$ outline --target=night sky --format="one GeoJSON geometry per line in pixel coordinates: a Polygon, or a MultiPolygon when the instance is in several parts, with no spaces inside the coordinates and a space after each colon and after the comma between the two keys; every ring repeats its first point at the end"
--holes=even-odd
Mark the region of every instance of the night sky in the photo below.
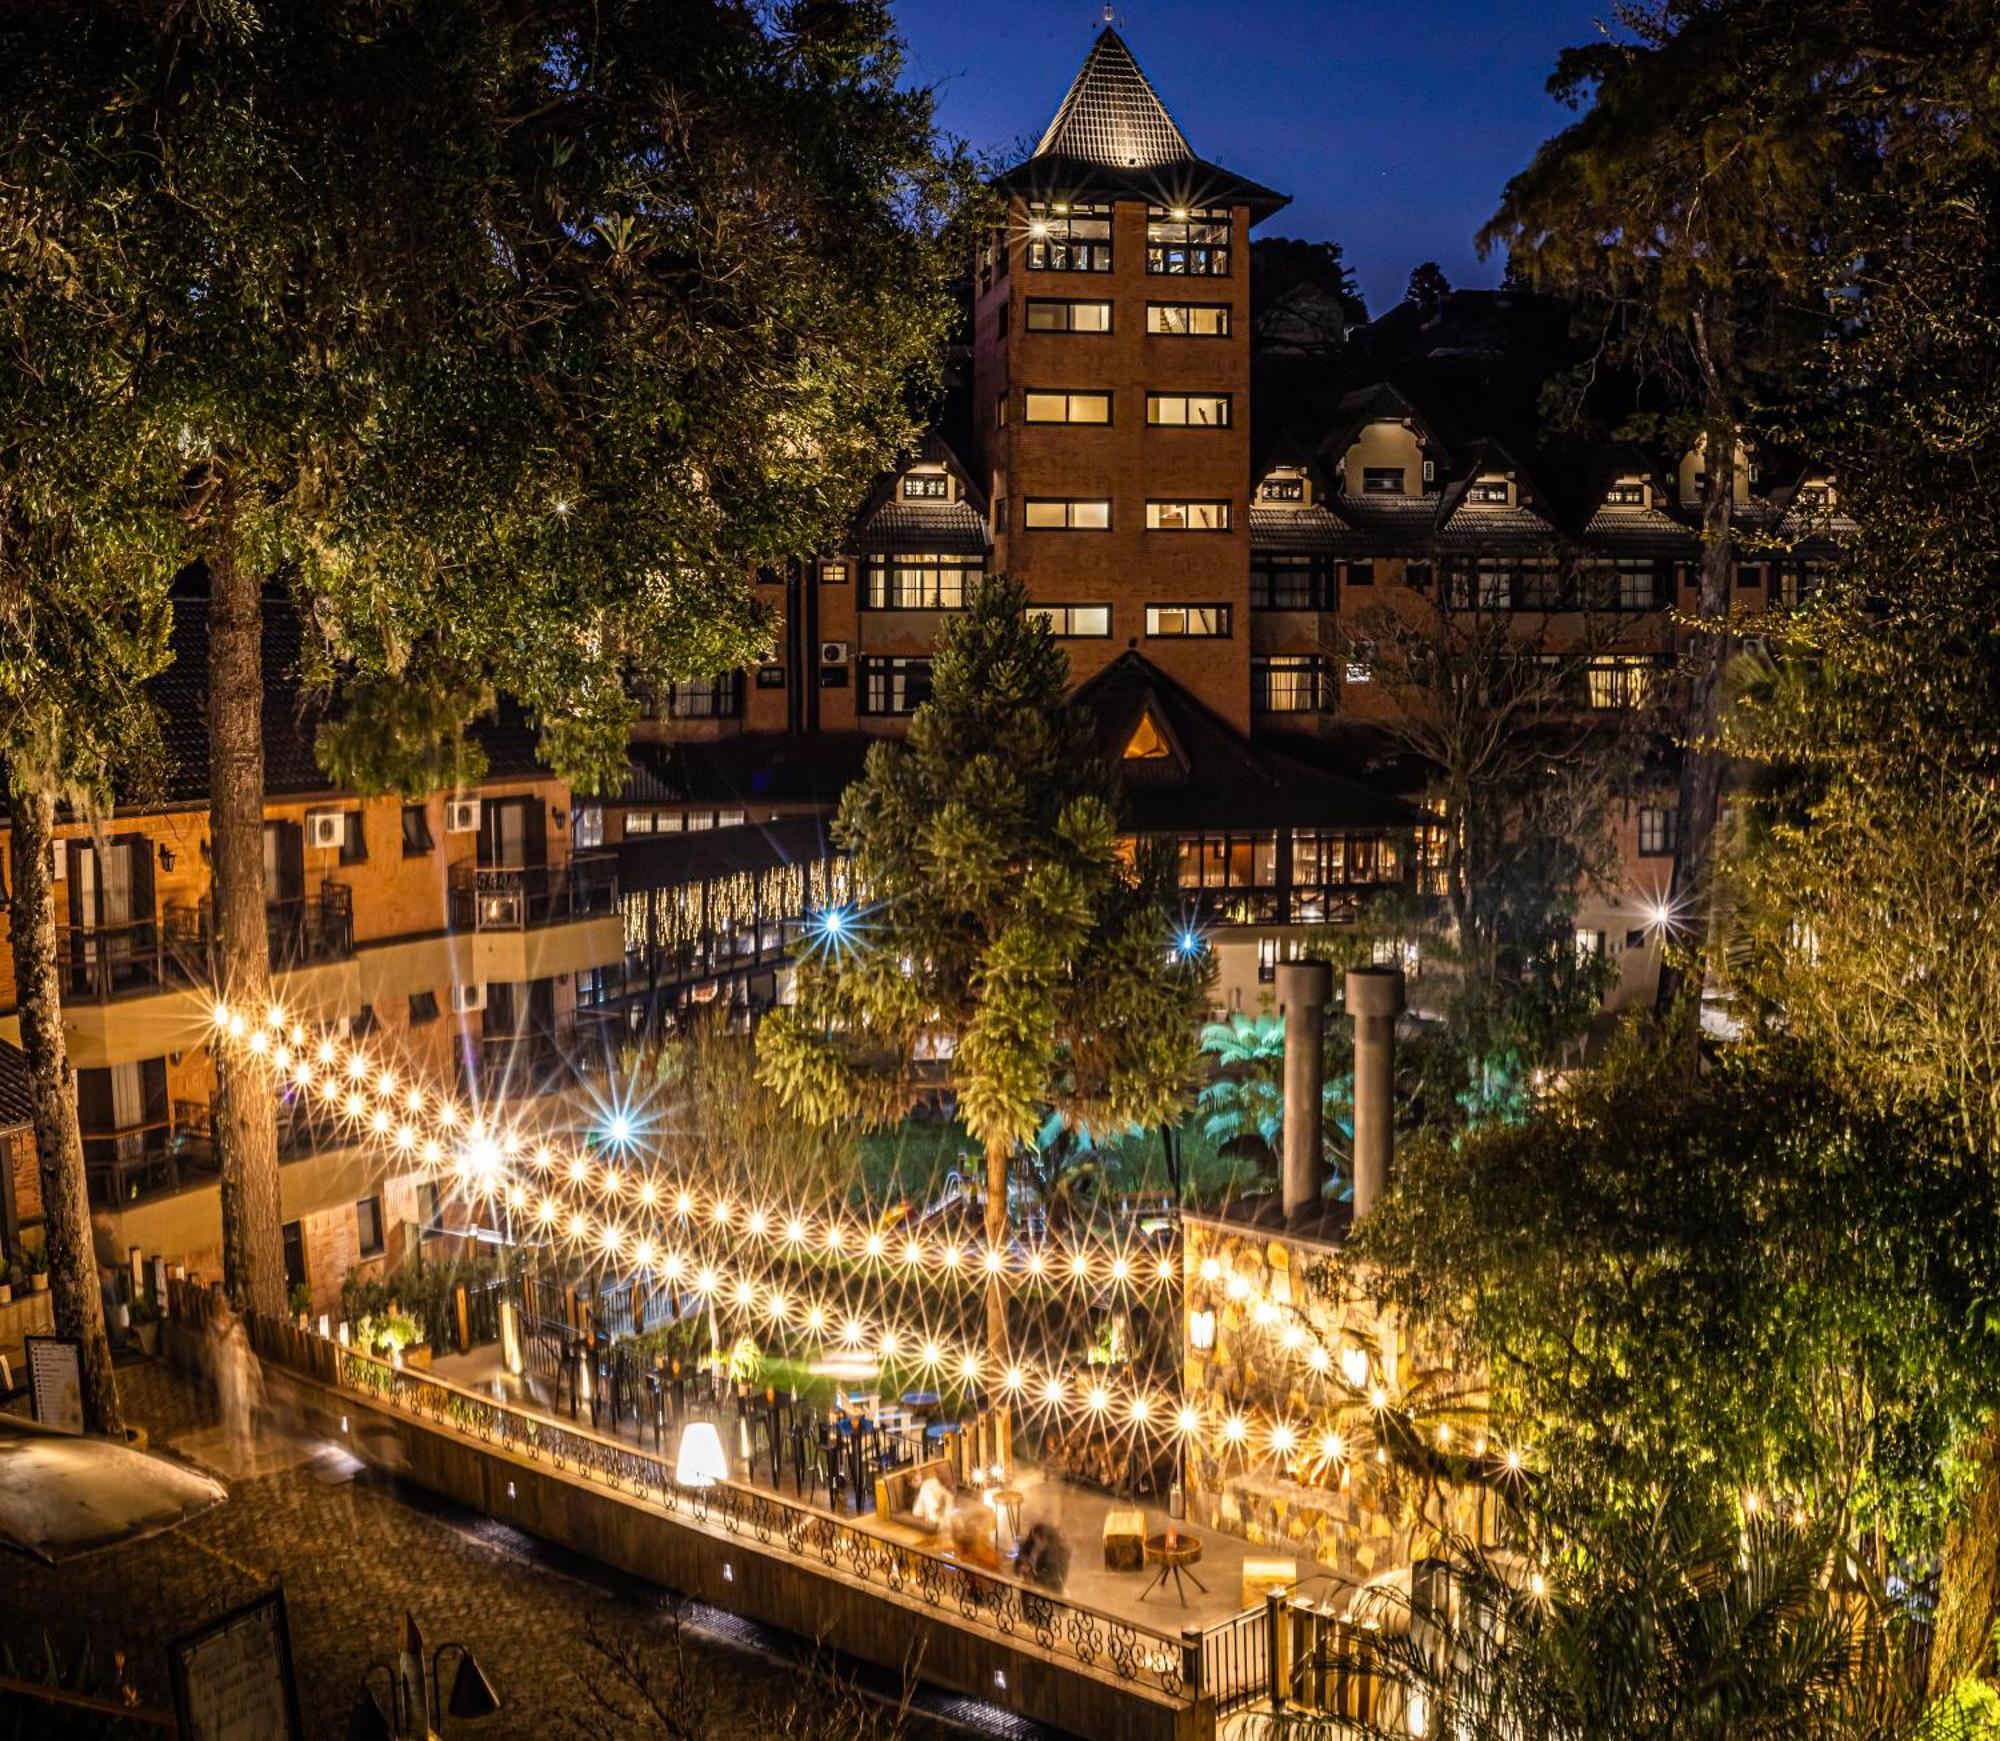
{"type": "MultiPolygon", "coordinates": [[[[1436,258],[1456,285],[1497,283],[1502,261],[1479,262],[1472,241],[1509,177],[1569,116],[1543,89],[1560,47],[1595,39],[1609,0],[1129,0],[1115,22],[1197,153],[1293,197],[1258,233],[1339,240],[1375,314],[1395,304],[1414,264],[1436,258]]],[[[910,79],[936,87],[942,124],[980,150],[1032,144],[1059,103],[1101,24],[1101,7],[1086,0],[897,0],[896,10],[911,53],[910,79]]]]}

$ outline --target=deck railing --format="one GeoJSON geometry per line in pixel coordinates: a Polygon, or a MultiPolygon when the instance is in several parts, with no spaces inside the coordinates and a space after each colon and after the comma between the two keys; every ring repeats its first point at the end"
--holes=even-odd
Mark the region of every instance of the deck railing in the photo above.
{"type": "MultiPolygon", "coordinates": [[[[262,1357],[400,1414],[564,1472],[708,1529],[712,1528],[954,1614],[958,1625],[1008,1639],[1033,1640],[1044,1652],[1192,1703],[1204,1695],[1205,1637],[1192,1627],[1173,1637],[1079,1605],[1041,1588],[882,1536],[824,1511],[736,1481],[696,1489],[677,1486],[670,1459],[469,1391],[423,1372],[402,1368],[288,1323],[250,1315],[251,1342],[262,1357]]],[[[170,1285],[170,1310],[175,1322],[200,1330],[212,1310],[209,1296],[189,1282],[170,1285]]]]}

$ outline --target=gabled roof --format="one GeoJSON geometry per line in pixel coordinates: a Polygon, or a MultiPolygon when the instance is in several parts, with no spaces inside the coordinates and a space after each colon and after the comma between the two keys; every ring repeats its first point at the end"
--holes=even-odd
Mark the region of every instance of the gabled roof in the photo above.
{"type": "Polygon", "coordinates": [[[726,738],[633,745],[626,785],[611,802],[618,805],[686,804],[747,805],[764,803],[812,805],[832,810],[845,787],[861,774],[868,747],[878,740],[860,733],[826,733],[806,735],[751,733],[726,738]]]}
{"type": "Polygon", "coordinates": [[[1142,655],[1129,650],[1078,688],[1074,697],[1095,719],[1099,748],[1121,773],[1125,787],[1124,820],[1136,833],[1157,834],[1207,829],[1301,827],[1374,829],[1411,827],[1422,820],[1421,813],[1402,800],[1321,769],[1241,733],[1142,655]],[[1139,760],[1124,760],[1123,751],[1143,722],[1150,720],[1167,740],[1171,754],[1139,760]]]}
{"type": "Polygon", "coordinates": [[[978,555],[990,548],[986,498],[950,445],[934,431],[925,433],[915,454],[900,468],[879,478],[855,518],[852,547],[855,554],[928,551],[978,555]],[[948,502],[901,500],[900,481],[918,463],[939,465],[959,483],[960,499],[948,502]]]}
{"type": "Polygon", "coordinates": [[[1483,439],[1474,443],[1465,455],[1460,472],[1441,491],[1435,515],[1441,542],[1515,546],[1553,542],[1561,532],[1534,475],[1498,440],[1483,439]],[[1469,499],[1470,488],[1480,477],[1496,472],[1512,474],[1516,485],[1516,503],[1508,505],[1476,503],[1469,499]],[[1527,501],[1520,500],[1525,484],[1527,501]]]}
{"type": "Polygon", "coordinates": [[[1197,157],[1117,32],[1108,27],[1101,32],[1030,158],[995,179],[1000,190],[1038,198],[1130,197],[1170,206],[1248,204],[1255,222],[1289,202],[1285,196],[1197,157]]]}

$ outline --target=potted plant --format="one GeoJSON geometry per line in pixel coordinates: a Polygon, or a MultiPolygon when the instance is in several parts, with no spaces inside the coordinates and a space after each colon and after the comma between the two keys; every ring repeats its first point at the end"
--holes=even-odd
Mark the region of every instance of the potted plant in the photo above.
{"type": "Polygon", "coordinates": [[[129,1325],[139,1343],[143,1353],[149,1357],[157,1352],[159,1336],[159,1315],[149,1295],[142,1292],[135,1294],[127,1309],[129,1325]]]}
{"type": "Polygon", "coordinates": [[[430,1366],[431,1350],[425,1341],[422,1322],[391,1303],[384,1313],[364,1315],[355,1326],[355,1341],[362,1350],[397,1363],[422,1369],[430,1366]]]}
{"type": "Polygon", "coordinates": [[[291,1288],[288,1298],[289,1308],[301,1328],[307,1328],[311,1307],[311,1298],[309,1286],[302,1280],[291,1288]]]}
{"type": "Polygon", "coordinates": [[[50,1285],[48,1252],[45,1244],[30,1250],[26,1255],[26,1265],[33,1292],[46,1292],[50,1285]]]}

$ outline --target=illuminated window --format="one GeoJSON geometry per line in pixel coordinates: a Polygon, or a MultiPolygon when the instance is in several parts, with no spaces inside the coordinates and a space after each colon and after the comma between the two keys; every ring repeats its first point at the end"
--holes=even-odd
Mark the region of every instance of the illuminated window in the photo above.
{"type": "Polygon", "coordinates": [[[1111,394],[1098,392],[1079,392],[1031,388],[1024,392],[1024,421],[1031,424],[1080,424],[1105,425],[1111,422],[1111,394]]]}
{"type": "Polygon", "coordinates": [[[949,480],[944,474],[913,474],[903,478],[901,482],[901,496],[907,500],[944,500],[949,498],[949,480]]]}
{"type": "Polygon", "coordinates": [[[1468,488],[1467,499],[1472,503],[1504,506],[1510,502],[1510,487],[1503,479],[1479,479],[1468,488]]]}
{"type": "Polygon", "coordinates": [[[1277,714],[1311,713],[1329,710],[1334,704],[1334,688],[1326,660],[1318,655],[1254,657],[1251,663],[1253,712],[1277,714]]]}
{"type": "Polygon", "coordinates": [[[1024,502],[1024,526],[1031,530],[1108,530],[1110,526],[1110,499],[1071,499],[1027,498],[1024,502]]]}
{"type": "Polygon", "coordinates": [[[1204,532],[1228,532],[1232,523],[1231,503],[1226,500],[1149,500],[1147,504],[1147,526],[1148,530],[1204,532]]]}
{"type": "Polygon", "coordinates": [[[1107,638],[1111,631],[1111,607],[1107,605],[1050,605],[1030,607],[1029,615],[1045,621],[1055,638],[1107,638]]]}
{"type": "Polygon", "coordinates": [[[1646,485],[1641,481],[1622,480],[1608,487],[1604,500],[1607,506],[1618,507],[1646,507],[1648,494],[1646,485]]]}
{"type": "Polygon", "coordinates": [[[1642,655],[1620,655],[1592,659],[1586,673],[1589,705],[1596,710],[1638,709],[1649,705],[1653,698],[1658,670],[1652,658],[1642,655]]]}
{"type": "Polygon", "coordinates": [[[983,572],[983,558],[976,554],[940,553],[897,553],[867,558],[864,574],[863,607],[874,609],[954,609],[962,607],[967,593],[983,572]]]}
{"type": "Polygon", "coordinates": [[[1227,638],[1231,633],[1231,610],[1227,604],[1177,605],[1149,605],[1146,609],[1146,635],[1152,638],[1227,638]]]}
{"type": "Polygon", "coordinates": [[[1152,760],[1168,758],[1172,755],[1171,747],[1164,733],[1149,710],[1141,718],[1130,737],[1122,754],[1126,760],[1152,760]]]}
{"type": "Polygon", "coordinates": [[[1300,477],[1272,477],[1264,480],[1259,489],[1260,499],[1269,502],[1302,502],[1304,498],[1304,479],[1300,477]]]}
{"type": "Polygon", "coordinates": [[[931,698],[931,661],[927,659],[863,657],[860,661],[861,713],[872,716],[901,716],[913,713],[931,698]]]}
{"type": "Polygon", "coordinates": [[[1232,422],[1232,402],[1229,394],[1148,393],[1147,398],[1147,423],[1154,426],[1227,428],[1232,422]]]}
{"type": "Polygon", "coordinates": [[[1661,857],[1670,855],[1675,850],[1676,838],[1677,810],[1661,806],[1641,806],[1638,816],[1638,848],[1642,856],[1661,857]]]}
{"type": "Polygon", "coordinates": [[[1231,308],[1225,304],[1175,303],[1149,303],[1147,307],[1147,333],[1157,336],[1228,338],[1231,330],[1231,308]]]}
{"type": "Polygon", "coordinates": [[[1081,300],[1028,298],[1025,310],[1026,330],[1037,332],[1091,334],[1108,334],[1113,328],[1113,304],[1107,300],[1081,300]]]}
{"type": "Polygon", "coordinates": [[[1028,208],[1027,267],[1032,271],[1109,272],[1112,266],[1111,207],[1107,204],[1075,204],[1032,202],[1028,208]]]}
{"type": "Polygon", "coordinates": [[[1147,230],[1147,272],[1154,275],[1227,276],[1231,268],[1231,223],[1227,209],[1149,207],[1147,230]]]}
{"type": "Polygon", "coordinates": [[[732,672],[713,677],[676,682],[670,685],[665,704],[666,717],[677,720],[736,717],[741,711],[742,682],[740,673],[732,672]]]}

